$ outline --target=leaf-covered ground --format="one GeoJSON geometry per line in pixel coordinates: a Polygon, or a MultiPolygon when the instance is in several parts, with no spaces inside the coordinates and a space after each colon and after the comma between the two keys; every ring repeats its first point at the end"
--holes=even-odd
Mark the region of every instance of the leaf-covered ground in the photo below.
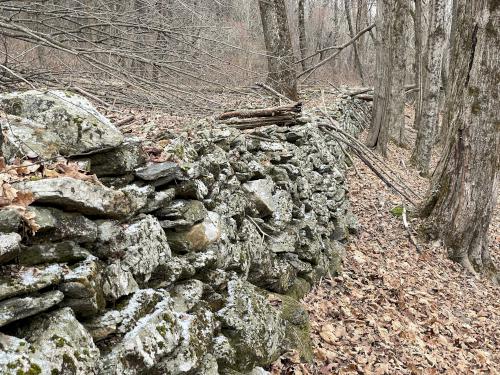
{"type": "MultiPolygon", "coordinates": [[[[358,374],[500,374],[500,288],[467,273],[458,265],[447,259],[445,250],[438,242],[426,243],[417,238],[421,253],[417,252],[415,246],[410,242],[401,217],[392,214],[391,209],[402,204],[401,199],[393,193],[359,161],[354,161],[360,177],[352,169],[349,173],[351,205],[360,223],[359,234],[350,238],[342,276],[323,280],[303,301],[308,308],[311,319],[315,357],[314,364],[295,363],[294,356],[284,357],[273,365],[273,373],[358,374]]],[[[430,183],[407,166],[411,151],[391,145],[387,162],[409,185],[423,196],[430,183]]],[[[490,250],[498,263],[500,245],[499,204],[490,229],[490,250]]],[[[410,224],[416,235],[419,219],[412,219],[410,224]]],[[[416,136],[409,128],[409,141],[416,136]]]]}

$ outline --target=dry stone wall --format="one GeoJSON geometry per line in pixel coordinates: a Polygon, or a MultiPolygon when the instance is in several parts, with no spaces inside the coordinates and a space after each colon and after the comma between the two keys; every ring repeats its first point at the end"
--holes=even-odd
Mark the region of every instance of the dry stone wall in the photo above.
{"type": "MultiPolygon", "coordinates": [[[[126,138],[84,99],[61,91],[32,92],[0,95],[0,105],[8,116],[0,122],[6,138],[1,151],[8,158],[30,153],[44,157],[63,154],[87,166],[103,184],[67,177],[23,181],[13,184],[16,190],[32,192],[36,201],[28,208],[40,229],[32,235],[15,209],[0,209],[0,374],[265,374],[262,368],[287,350],[296,349],[305,361],[312,359],[307,312],[298,301],[320,278],[340,272],[344,243],[357,226],[349,210],[345,178],[346,160],[338,142],[327,138],[317,125],[323,119],[307,113],[295,127],[270,126],[247,133],[206,121],[195,124],[188,132],[170,136],[164,151],[172,161],[149,163],[138,139],[126,138]]],[[[331,112],[338,120],[348,116],[340,100],[331,112]]],[[[351,119],[349,131],[356,132],[356,118],[351,119]]]]}

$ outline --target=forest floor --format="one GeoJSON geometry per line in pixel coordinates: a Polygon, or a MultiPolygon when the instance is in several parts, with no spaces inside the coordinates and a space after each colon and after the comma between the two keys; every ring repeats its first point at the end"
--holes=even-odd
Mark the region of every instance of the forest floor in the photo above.
{"type": "MultiPolygon", "coordinates": [[[[315,353],[314,364],[299,364],[295,355],[284,356],[271,367],[274,374],[451,374],[500,374],[500,287],[466,273],[462,267],[447,258],[446,251],[439,242],[427,243],[417,238],[420,254],[409,239],[401,217],[392,214],[391,209],[402,204],[401,198],[388,188],[359,160],[353,160],[360,176],[352,168],[348,173],[351,207],[359,222],[359,232],[348,241],[342,276],[331,279],[324,279],[302,300],[310,313],[312,337],[315,353]]],[[[390,144],[387,161],[409,186],[423,197],[430,181],[419,176],[416,171],[408,167],[411,150],[390,144]]],[[[500,253],[500,204],[498,204],[490,230],[490,251],[498,264],[500,253]]],[[[416,133],[407,126],[410,145],[414,142],[416,133]]],[[[412,230],[418,230],[420,219],[410,219],[412,230]]]]}

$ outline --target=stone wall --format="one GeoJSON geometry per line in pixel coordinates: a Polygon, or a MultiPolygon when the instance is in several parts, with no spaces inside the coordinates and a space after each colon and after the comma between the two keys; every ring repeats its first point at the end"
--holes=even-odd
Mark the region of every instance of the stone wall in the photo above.
{"type": "MultiPolygon", "coordinates": [[[[16,209],[0,209],[0,374],[265,374],[262,368],[287,350],[297,349],[304,361],[312,359],[307,312],[298,301],[322,277],[339,273],[344,243],[356,226],[349,209],[345,178],[346,161],[337,141],[328,139],[316,124],[323,119],[306,113],[297,126],[283,128],[270,126],[246,133],[206,121],[195,124],[188,132],[165,137],[163,154],[171,161],[149,163],[138,138],[125,138],[84,99],[61,91],[0,95],[0,106],[9,115],[1,123],[6,139],[1,149],[8,160],[21,154],[49,158],[61,154],[76,160],[98,176],[101,183],[68,177],[29,179],[11,184],[16,190],[32,192],[36,201],[27,208],[38,229],[33,235],[16,209]]],[[[338,120],[346,116],[340,100],[331,111],[338,120]]]]}

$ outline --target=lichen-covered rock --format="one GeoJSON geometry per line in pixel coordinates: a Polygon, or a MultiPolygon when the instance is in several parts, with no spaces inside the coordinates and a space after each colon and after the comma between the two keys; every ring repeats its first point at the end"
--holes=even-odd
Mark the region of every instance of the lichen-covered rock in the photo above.
{"type": "Polygon", "coordinates": [[[173,302],[170,298],[166,297],[156,305],[152,313],[145,316],[138,320],[118,343],[111,348],[110,352],[104,355],[101,360],[99,373],[104,375],[107,374],[113,375],[117,374],[130,375],[151,372],[152,374],[159,364],[161,359],[172,353],[179,343],[181,336],[182,328],[181,323],[173,310],[173,302]]]}
{"type": "Polygon", "coordinates": [[[161,210],[162,208],[166,207],[171,203],[175,196],[175,188],[171,188],[166,190],[156,192],[151,196],[149,196],[146,206],[141,209],[140,213],[150,213],[157,210],[161,210]]]}
{"type": "Polygon", "coordinates": [[[0,278],[0,300],[19,295],[34,292],[49,286],[58,284],[62,279],[64,272],[64,268],[57,264],[41,267],[24,267],[20,268],[16,266],[3,266],[0,278]]]}
{"type": "Polygon", "coordinates": [[[126,138],[122,144],[116,148],[106,152],[95,154],[89,156],[90,162],[90,172],[100,177],[103,176],[118,176],[133,172],[138,167],[145,163],[147,156],[142,147],[141,140],[135,137],[126,138]]]}
{"type": "Polygon", "coordinates": [[[248,193],[250,198],[254,203],[256,207],[259,212],[263,217],[272,215],[276,208],[274,199],[273,198],[274,184],[272,179],[262,179],[258,180],[250,181],[242,185],[244,191],[248,193]]]}
{"type": "Polygon", "coordinates": [[[119,259],[106,267],[103,276],[103,292],[107,301],[115,301],[121,297],[129,295],[133,293],[139,289],[139,286],[132,273],[129,269],[127,265],[122,265],[121,261],[119,259]]]}
{"type": "Polygon", "coordinates": [[[142,215],[133,223],[123,227],[114,222],[102,222],[99,226],[99,242],[96,247],[96,251],[99,256],[105,258],[116,258],[120,259],[120,267],[124,270],[129,270],[139,284],[147,282],[150,278],[152,273],[170,257],[171,253],[166,236],[158,220],[150,215],[142,215]]]}
{"type": "Polygon", "coordinates": [[[0,302],[0,326],[3,326],[12,322],[37,314],[46,310],[61,302],[63,298],[63,294],[58,291],[53,291],[34,296],[18,297],[5,300],[0,302]]]}
{"type": "Polygon", "coordinates": [[[153,163],[151,162],[146,165],[135,170],[135,175],[141,179],[147,181],[152,182],[152,186],[160,186],[165,185],[177,178],[181,177],[181,171],[179,166],[177,163],[171,162],[153,163]]]}
{"type": "Polygon", "coordinates": [[[194,199],[201,200],[205,198],[208,194],[208,189],[206,185],[200,180],[189,180],[179,184],[175,186],[176,197],[180,198],[189,199],[194,199]]]}
{"type": "Polygon", "coordinates": [[[21,224],[22,220],[21,216],[18,210],[14,209],[2,209],[0,212],[0,233],[10,233],[17,232],[21,224]]]}
{"type": "Polygon", "coordinates": [[[34,221],[39,228],[32,240],[35,241],[47,241],[72,240],[76,242],[90,242],[95,241],[97,234],[97,225],[81,214],[73,212],[65,212],[55,208],[31,206],[27,209],[34,217],[34,221]]]}
{"type": "Polygon", "coordinates": [[[83,214],[116,218],[125,217],[131,213],[130,200],[124,192],[118,191],[96,184],[68,177],[60,177],[60,178],[36,180],[34,181],[24,181],[13,184],[13,187],[21,191],[27,191],[33,193],[36,202],[40,203],[49,204],[69,210],[77,211],[83,214]]]}
{"type": "Polygon", "coordinates": [[[35,265],[45,263],[67,263],[65,262],[73,263],[85,259],[90,256],[90,253],[85,249],[73,241],[63,241],[61,242],[53,243],[49,242],[37,244],[29,246],[22,246],[22,249],[19,253],[18,258],[19,264],[26,265],[35,265]]]}
{"type": "Polygon", "coordinates": [[[201,307],[190,314],[177,314],[181,327],[179,345],[167,358],[163,359],[159,367],[161,373],[174,375],[191,373],[199,367],[212,342],[215,325],[214,316],[212,312],[205,308],[201,307]]]}
{"type": "Polygon", "coordinates": [[[233,280],[228,283],[226,305],[216,314],[222,324],[222,332],[228,339],[235,352],[234,364],[228,364],[233,368],[240,371],[248,371],[262,363],[270,363],[279,356],[282,346],[282,341],[285,336],[284,324],[279,315],[264,296],[258,292],[254,286],[242,280],[233,280]]]}
{"type": "Polygon", "coordinates": [[[221,227],[220,216],[214,212],[208,212],[207,217],[202,222],[191,227],[189,230],[181,232],[168,232],[168,242],[173,250],[177,252],[196,252],[204,250],[211,244],[219,240],[221,233],[221,227]]]}
{"type": "Polygon", "coordinates": [[[0,345],[4,347],[4,355],[0,355],[0,373],[5,374],[57,374],[80,375],[95,374],[99,352],[87,331],[76,319],[70,308],[64,308],[48,313],[42,314],[30,320],[29,325],[21,330],[24,339],[0,335],[0,345]]]}
{"type": "Polygon", "coordinates": [[[66,92],[54,90],[44,92],[32,90],[24,92],[17,92],[0,95],[0,108],[8,114],[7,119],[2,121],[2,127],[7,137],[2,148],[4,156],[8,159],[23,155],[37,156],[47,159],[59,155],[72,155],[85,154],[115,147],[122,143],[123,137],[119,130],[106,118],[97,111],[88,100],[80,96],[66,92]],[[21,149],[22,155],[17,155],[21,149]]]}
{"type": "Polygon", "coordinates": [[[186,313],[194,307],[201,299],[203,294],[204,288],[204,283],[198,280],[194,279],[176,284],[170,291],[171,296],[174,302],[174,308],[177,312],[186,313]]]}
{"type": "Polygon", "coordinates": [[[143,317],[152,312],[157,304],[164,299],[168,298],[168,294],[163,290],[144,289],[136,291],[131,297],[120,303],[116,310],[109,310],[98,316],[86,321],[84,325],[90,333],[95,341],[99,341],[113,334],[118,335],[123,335],[133,328],[136,322],[143,317]]]}
{"type": "Polygon", "coordinates": [[[102,266],[96,257],[89,257],[88,259],[73,266],[69,272],[65,274],[62,282],[59,288],[64,294],[65,297],[62,305],[71,307],[77,316],[82,317],[88,317],[94,315],[105,308],[105,302],[103,290],[102,271],[102,266]]]}
{"type": "Polygon", "coordinates": [[[14,259],[19,252],[21,239],[20,235],[16,233],[2,234],[0,232],[0,264],[7,262],[14,259]]]}
{"type": "Polygon", "coordinates": [[[187,226],[191,226],[205,219],[208,213],[202,202],[195,200],[175,200],[170,204],[154,212],[154,215],[162,220],[162,227],[167,229],[172,227],[187,226]]]}

